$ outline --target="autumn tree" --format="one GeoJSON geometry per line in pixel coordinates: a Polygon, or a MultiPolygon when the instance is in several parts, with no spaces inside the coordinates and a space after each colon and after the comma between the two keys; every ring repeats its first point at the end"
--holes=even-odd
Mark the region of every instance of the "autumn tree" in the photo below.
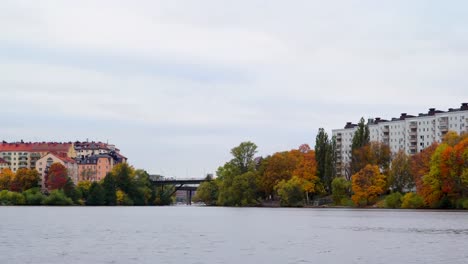
{"type": "Polygon", "coordinates": [[[13,180],[11,188],[12,191],[21,192],[31,188],[37,187],[40,179],[39,173],[34,169],[33,170],[25,168],[21,168],[19,169],[18,169],[13,180]]]}
{"type": "Polygon", "coordinates": [[[289,152],[289,155],[295,156],[296,162],[295,168],[292,173],[293,177],[297,177],[301,182],[304,190],[307,203],[309,202],[309,194],[320,194],[325,193],[324,187],[320,179],[317,175],[317,164],[314,151],[310,149],[310,148],[307,144],[303,144],[296,150],[294,149],[289,152]]]}
{"type": "Polygon", "coordinates": [[[0,170],[0,190],[9,190],[11,182],[12,182],[15,176],[15,175],[9,168],[5,168],[5,169],[0,170]]]}
{"type": "Polygon", "coordinates": [[[432,194],[432,190],[430,186],[424,183],[423,178],[424,176],[429,174],[430,170],[430,166],[431,158],[436,149],[437,149],[438,145],[437,143],[433,143],[432,145],[424,149],[420,152],[410,157],[410,163],[411,175],[413,176],[416,188],[417,194],[424,199],[425,205],[429,206],[437,202],[431,195],[432,194]]]}
{"type": "Polygon", "coordinates": [[[375,202],[377,197],[385,192],[386,180],[384,175],[380,173],[379,167],[376,165],[367,165],[361,170],[357,173],[352,176],[352,189],[354,193],[352,199],[356,205],[363,206],[369,205],[371,203],[375,202]]]}
{"type": "Polygon", "coordinates": [[[61,189],[67,184],[68,178],[68,174],[67,170],[65,166],[59,163],[53,163],[48,170],[46,174],[47,189],[50,190],[61,189]]]}
{"type": "Polygon", "coordinates": [[[275,193],[274,187],[281,181],[284,180],[289,180],[293,175],[294,170],[295,172],[297,161],[297,156],[291,155],[290,152],[277,152],[270,157],[267,165],[263,173],[262,178],[260,183],[260,187],[267,196],[273,196],[275,193]]]}
{"type": "Polygon", "coordinates": [[[367,165],[376,165],[386,174],[389,170],[391,159],[391,151],[388,145],[378,142],[370,142],[363,146],[352,151],[352,155],[351,170],[356,172],[359,171],[367,165]]]}
{"type": "Polygon", "coordinates": [[[395,156],[392,161],[390,169],[388,175],[388,184],[392,191],[398,192],[402,192],[410,190],[414,187],[415,183],[414,184],[414,179],[411,173],[410,163],[410,159],[403,150],[400,150],[395,156]]]}
{"type": "Polygon", "coordinates": [[[432,192],[425,198],[429,200],[431,206],[444,207],[450,207],[454,206],[457,199],[465,196],[468,192],[468,186],[465,182],[463,174],[466,169],[468,163],[466,157],[468,150],[468,137],[460,141],[459,137],[452,136],[450,137],[445,137],[443,143],[438,146],[431,157],[429,173],[423,177],[423,183],[431,187],[430,188],[432,192]]]}

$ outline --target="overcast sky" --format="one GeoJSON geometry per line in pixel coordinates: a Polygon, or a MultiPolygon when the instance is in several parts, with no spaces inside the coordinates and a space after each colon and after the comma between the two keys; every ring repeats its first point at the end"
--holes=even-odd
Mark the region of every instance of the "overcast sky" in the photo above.
{"type": "Polygon", "coordinates": [[[133,165],[153,173],[179,177],[202,177],[230,159],[229,149],[248,139],[258,144],[260,156],[294,148],[305,142],[313,146],[318,128],[323,126],[331,135],[331,128],[342,128],[346,121],[358,121],[361,116],[389,118],[397,116],[402,112],[413,114],[426,111],[430,107],[446,110],[468,100],[468,1],[271,1],[238,0],[232,1],[82,1],[15,1],[1,0],[0,5],[0,140],[15,141],[68,141],[83,140],[108,141],[117,145],[133,165]]]}

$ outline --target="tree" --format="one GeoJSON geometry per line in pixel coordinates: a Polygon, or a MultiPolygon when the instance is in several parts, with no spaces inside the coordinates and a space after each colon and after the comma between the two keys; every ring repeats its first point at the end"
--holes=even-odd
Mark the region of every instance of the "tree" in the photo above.
{"type": "Polygon", "coordinates": [[[352,155],[351,170],[355,173],[359,171],[367,165],[369,164],[374,165],[378,165],[381,170],[385,173],[387,173],[390,165],[391,159],[391,151],[388,145],[378,142],[370,142],[365,145],[352,151],[352,155]]]}
{"type": "Polygon", "coordinates": [[[218,198],[218,194],[219,190],[218,185],[215,181],[211,180],[211,181],[204,182],[200,184],[200,185],[197,189],[194,199],[196,201],[205,203],[207,205],[216,205],[217,200],[218,198]]]}
{"type": "Polygon", "coordinates": [[[431,206],[431,205],[435,206],[435,202],[432,196],[432,190],[430,186],[424,183],[423,178],[424,176],[429,174],[431,158],[433,154],[437,148],[438,144],[434,142],[432,145],[426,148],[420,152],[410,157],[410,163],[411,173],[414,178],[414,180],[416,187],[417,194],[423,198],[425,205],[431,206]]]}
{"type": "Polygon", "coordinates": [[[335,178],[332,182],[332,195],[335,205],[339,205],[343,204],[343,200],[346,198],[350,199],[349,198],[351,185],[351,182],[342,177],[337,177],[339,178],[335,178]]]}
{"type": "Polygon", "coordinates": [[[255,166],[254,160],[254,156],[257,152],[257,146],[253,143],[249,141],[245,142],[243,142],[238,146],[234,148],[231,151],[232,156],[233,154],[233,159],[230,161],[240,170],[240,174],[242,174],[252,170],[254,170],[255,166]]]}
{"type": "Polygon", "coordinates": [[[336,173],[335,168],[335,163],[336,159],[335,157],[336,147],[336,143],[333,137],[330,141],[327,134],[323,128],[319,128],[319,131],[316,137],[315,150],[315,156],[317,164],[317,175],[324,184],[325,188],[327,192],[331,192],[331,183],[336,173]]]}
{"type": "Polygon", "coordinates": [[[104,190],[100,184],[96,182],[93,182],[90,187],[88,198],[86,201],[86,205],[92,205],[96,206],[105,205],[106,200],[105,202],[104,190]]]}
{"type": "Polygon", "coordinates": [[[50,190],[62,189],[67,183],[68,179],[68,173],[66,167],[59,163],[53,163],[46,174],[47,182],[47,189],[50,190]]]}
{"type": "Polygon", "coordinates": [[[275,190],[277,191],[280,198],[280,202],[281,206],[300,207],[304,206],[304,186],[302,180],[295,176],[290,179],[286,181],[285,179],[281,181],[275,186],[275,190]]]}
{"type": "Polygon", "coordinates": [[[293,177],[293,173],[296,168],[297,160],[297,156],[292,155],[288,152],[279,152],[272,155],[269,159],[261,179],[260,183],[260,187],[263,192],[268,196],[273,196],[275,192],[274,191],[275,186],[282,180],[288,180],[293,177]]]}
{"type": "Polygon", "coordinates": [[[423,208],[424,206],[424,200],[418,194],[410,192],[411,193],[407,193],[402,197],[401,202],[402,200],[401,208],[408,209],[416,209],[423,208]]]}
{"type": "Polygon", "coordinates": [[[299,180],[302,181],[302,186],[304,190],[307,203],[309,202],[309,194],[313,194],[324,193],[325,191],[322,183],[317,175],[317,164],[314,151],[310,149],[310,147],[306,144],[302,144],[298,150],[290,150],[289,155],[295,156],[296,164],[295,168],[292,173],[292,175],[298,177],[299,180]]]}
{"type": "Polygon", "coordinates": [[[9,190],[10,186],[10,184],[13,180],[15,176],[15,174],[8,168],[4,168],[6,169],[0,170],[0,190],[9,190]]]}
{"type": "Polygon", "coordinates": [[[105,204],[107,205],[111,205],[112,206],[117,204],[117,198],[116,196],[117,186],[115,178],[112,173],[107,173],[107,174],[103,180],[102,185],[104,193],[105,200],[105,204]]]}
{"type": "Polygon", "coordinates": [[[79,181],[76,187],[77,190],[80,194],[81,198],[85,201],[86,201],[89,195],[90,188],[92,183],[88,180],[82,180],[84,181],[79,181]]]}
{"type": "Polygon", "coordinates": [[[134,169],[126,163],[120,163],[115,166],[112,170],[112,175],[115,177],[116,183],[117,188],[123,191],[128,194],[132,187],[132,179],[134,175],[134,169]]]}
{"type": "Polygon", "coordinates": [[[370,142],[370,135],[368,126],[365,122],[363,116],[358,124],[358,127],[353,137],[352,142],[352,150],[354,150],[362,147],[366,145],[370,142]]]}
{"type": "Polygon", "coordinates": [[[350,174],[354,174],[356,173],[363,168],[362,163],[363,165],[362,156],[361,158],[358,152],[355,152],[359,149],[360,149],[369,144],[370,140],[370,135],[368,125],[365,124],[365,122],[364,118],[361,118],[359,124],[358,122],[358,127],[354,135],[352,140],[351,155],[351,162],[350,167],[351,171],[350,174]]]}
{"type": "Polygon", "coordinates": [[[56,190],[51,191],[51,193],[45,198],[44,199],[42,203],[45,205],[54,205],[61,206],[68,205],[72,205],[73,203],[72,199],[66,196],[63,190],[56,189],[56,190]]]}
{"type": "Polygon", "coordinates": [[[395,156],[392,161],[388,176],[388,184],[392,191],[398,192],[402,192],[410,190],[415,186],[414,179],[411,173],[410,163],[410,159],[404,151],[400,150],[395,156]]]}
{"type": "Polygon", "coordinates": [[[361,170],[357,173],[352,176],[352,189],[354,193],[352,199],[356,205],[363,206],[369,205],[370,203],[374,202],[378,195],[383,194],[385,190],[386,183],[384,175],[380,173],[379,167],[375,165],[367,165],[361,170]]]}
{"type": "Polygon", "coordinates": [[[220,181],[219,192],[217,203],[218,205],[227,206],[248,206],[255,205],[258,203],[256,199],[256,192],[257,190],[255,172],[248,172],[241,175],[227,175],[224,180],[220,181]]]}

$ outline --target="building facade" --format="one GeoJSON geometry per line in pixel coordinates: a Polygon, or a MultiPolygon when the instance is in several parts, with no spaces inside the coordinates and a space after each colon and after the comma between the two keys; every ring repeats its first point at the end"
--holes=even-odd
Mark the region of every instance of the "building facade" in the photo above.
{"type": "Polygon", "coordinates": [[[117,162],[115,161],[113,157],[107,154],[102,154],[100,155],[93,155],[76,159],[78,166],[78,175],[79,181],[87,180],[92,181],[98,181],[103,180],[107,173],[111,171],[114,166],[117,162]]]}
{"type": "MultiPolygon", "coordinates": [[[[393,153],[403,150],[410,155],[418,153],[435,142],[441,142],[445,134],[449,131],[454,131],[459,134],[468,132],[468,103],[462,103],[461,107],[457,109],[450,108],[448,111],[441,111],[431,107],[427,113],[421,113],[415,116],[402,113],[399,118],[393,118],[389,120],[378,118],[368,120],[368,125],[370,137],[370,141],[380,142],[388,145],[393,153]]],[[[354,134],[357,129],[357,125],[348,122],[344,129],[336,129],[332,130],[332,135],[336,137],[337,148],[336,157],[337,173],[343,177],[346,173],[350,162],[352,141],[354,134]]]]}
{"type": "Polygon", "coordinates": [[[68,175],[76,185],[79,181],[78,174],[78,166],[77,162],[73,159],[65,156],[52,153],[48,153],[37,161],[35,169],[39,172],[40,176],[40,184],[43,189],[47,188],[45,181],[45,177],[50,167],[53,163],[59,163],[63,165],[67,170],[68,175]]]}
{"type": "Polygon", "coordinates": [[[8,162],[2,158],[0,158],[0,171],[5,168],[9,168],[10,167],[9,162],[8,162]]]}

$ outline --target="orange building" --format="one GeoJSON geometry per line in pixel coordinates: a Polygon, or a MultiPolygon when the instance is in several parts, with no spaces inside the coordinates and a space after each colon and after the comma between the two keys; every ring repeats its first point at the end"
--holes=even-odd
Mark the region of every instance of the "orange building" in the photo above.
{"type": "Polygon", "coordinates": [[[78,165],[78,177],[79,181],[87,180],[92,181],[98,181],[103,180],[107,173],[111,171],[115,164],[114,158],[106,154],[100,155],[95,155],[79,158],[75,158],[78,165]]]}

